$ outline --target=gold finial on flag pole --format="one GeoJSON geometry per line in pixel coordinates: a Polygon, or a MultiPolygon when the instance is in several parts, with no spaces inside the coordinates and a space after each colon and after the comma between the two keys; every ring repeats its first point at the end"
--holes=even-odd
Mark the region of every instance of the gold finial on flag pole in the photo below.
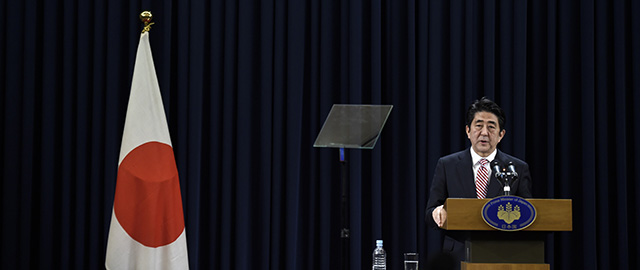
{"type": "Polygon", "coordinates": [[[140,18],[141,20],[145,25],[142,31],[142,34],[151,30],[151,25],[155,24],[153,23],[155,22],[151,22],[152,18],[152,15],[150,11],[144,11],[140,14],[140,18]]]}

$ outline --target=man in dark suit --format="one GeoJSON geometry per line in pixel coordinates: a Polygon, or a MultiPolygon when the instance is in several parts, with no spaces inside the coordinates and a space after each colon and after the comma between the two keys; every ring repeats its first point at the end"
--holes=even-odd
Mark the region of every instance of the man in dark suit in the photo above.
{"type": "MultiPolygon", "coordinates": [[[[528,164],[521,160],[498,150],[497,146],[506,133],[505,126],[505,113],[494,101],[484,98],[474,101],[468,109],[466,116],[466,133],[471,143],[471,148],[440,158],[437,164],[432,182],[426,210],[426,222],[432,227],[437,228],[442,227],[447,217],[443,205],[447,198],[489,198],[504,195],[503,186],[496,178],[490,165],[493,160],[498,160],[502,164],[513,163],[518,174],[518,180],[510,184],[510,194],[526,198],[532,197],[531,188],[531,179],[528,164]]],[[[457,259],[459,268],[459,262],[465,259],[464,241],[468,236],[466,232],[445,231],[443,246],[443,252],[448,253],[457,259]]]]}

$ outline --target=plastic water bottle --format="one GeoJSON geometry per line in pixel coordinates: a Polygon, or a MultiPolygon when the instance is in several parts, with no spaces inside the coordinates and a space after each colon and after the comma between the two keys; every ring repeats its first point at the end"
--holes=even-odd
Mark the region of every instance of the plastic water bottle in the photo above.
{"type": "Polygon", "coordinates": [[[372,269],[375,270],[386,270],[386,253],[383,247],[383,240],[377,240],[376,243],[376,247],[373,253],[373,264],[372,269]]]}

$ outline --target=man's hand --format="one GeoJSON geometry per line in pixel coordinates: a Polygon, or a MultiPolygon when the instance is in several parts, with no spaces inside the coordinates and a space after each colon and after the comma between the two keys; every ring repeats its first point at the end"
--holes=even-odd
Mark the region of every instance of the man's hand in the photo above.
{"type": "Polygon", "coordinates": [[[441,206],[436,207],[432,213],[432,215],[433,219],[438,226],[438,227],[442,227],[447,218],[447,215],[446,210],[443,209],[443,205],[439,205],[441,206]]]}

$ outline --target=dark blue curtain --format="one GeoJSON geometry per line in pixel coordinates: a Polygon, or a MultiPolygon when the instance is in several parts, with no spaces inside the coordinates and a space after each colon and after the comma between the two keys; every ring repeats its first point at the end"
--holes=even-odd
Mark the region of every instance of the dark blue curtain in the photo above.
{"type": "Polygon", "coordinates": [[[639,264],[640,178],[636,171],[640,163],[640,73],[640,2],[631,0],[515,1],[468,0],[434,1],[351,0],[175,1],[63,1],[11,0],[0,2],[0,196],[0,265],[2,269],[103,269],[107,236],[114,194],[119,150],[140,28],[139,12],[150,9],[154,15],[151,43],[180,175],[191,269],[341,269],[340,215],[341,168],[337,150],[311,147],[333,104],[391,104],[395,106],[374,150],[346,150],[350,193],[350,221],[349,262],[352,269],[369,269],[376,239],[384,239],[391,269],[401,269],[403,252],[419,252],[423,266],[440,250],[440,233],[426,227],[424,209],[435,164],[440,156],[468,147],[463,115],[470,102],[483,96],[496,100],[507,112],[506,135],[499,148],[529,162],[534,180],[534,197],[573,199],[573,231],[548,234],[546,259],[554,269],[634,269],[639,264]]]}

